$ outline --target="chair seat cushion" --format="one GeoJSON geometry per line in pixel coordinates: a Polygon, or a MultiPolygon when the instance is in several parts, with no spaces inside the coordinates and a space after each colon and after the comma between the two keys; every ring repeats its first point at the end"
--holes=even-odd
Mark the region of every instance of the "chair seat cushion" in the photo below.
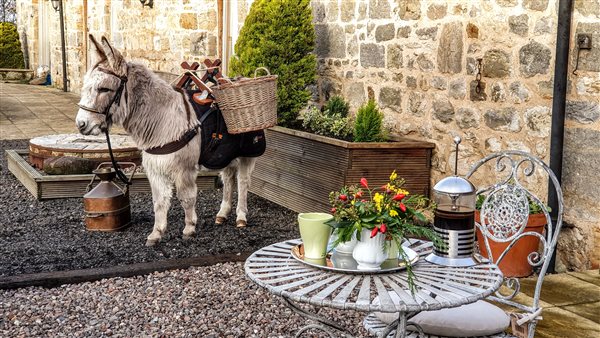
{"type": "MultiPolygon", "coordinates": [[[[452,337],[480,336],[496,334],[505,331],[508,327],[510,323],[510,318],[503,310],[494,305],[484,301],[477,301],[477,302],[458,307],[431,311],[425,311],[418,314],[411,318],[410,322],[420,325],[424,332],[428,334],[452,337]]],[[[376,312],[375,316],[384,323],[389,324],[398,318],[397,313],[384,313],[376,312]]],[[[399,297],[394,293],[389,293],[394,302],[399,302],[399,297]]]]}

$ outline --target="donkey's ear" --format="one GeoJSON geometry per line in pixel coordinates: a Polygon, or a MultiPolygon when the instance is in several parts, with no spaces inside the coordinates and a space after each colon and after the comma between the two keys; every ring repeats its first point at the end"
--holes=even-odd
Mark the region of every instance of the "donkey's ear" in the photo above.
{"type": "Polygon", "coordinates": [[[102,47],[97,41],[92,34],[89,34],[89,39],[91,43],[90,46],[91,55],[90,53],[92,65],[96,65],[101,63],[107,61],[107,57],[102,47]]]}
{"type": "Polygon", "coordinates": [[[126,75],[127,70],[126,62],[122,55],[119,51],[112,47],[109,41],[103,36],[101,39],[102,46],[107,57],[110,65],[114,72],[119,75],[126,75]]]}

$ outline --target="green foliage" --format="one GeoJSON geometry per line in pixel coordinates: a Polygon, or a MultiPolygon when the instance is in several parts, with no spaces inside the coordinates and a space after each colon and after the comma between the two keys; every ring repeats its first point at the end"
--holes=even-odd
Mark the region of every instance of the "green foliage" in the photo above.
{"type": "Polygon", "coordinates": [[[315,46],[315,34],[312,22],[312,12],[309,0],[256,0],[252,5],[235,46],[236,57],[232,58],[230,76],[241,75],[249,77],[253,76],[256,68],[262,66],[268,68],[272,74],[278,75],[277,93],[278,103],[278,121],[281,126],[293,127],[298,124],[297,118],[300,111],[307,103],[311,95],[306,88],[315,81],[316,71],[316,57],[312,52],[315,46]]]}
{"type": "Polygon", "coordinates": [[[354,130],[354,142],[377,142],[384,141],[387,139],[383,124],[383,119],[384,115],[379,110],[374,100],[371,99],[364,105],[360,107],[356,115],[354,130]]]}
{"type": "Polygon", "coordinates": [[[315,107],[311,107],[304,115],[303,122],[303,126],[306,130],[316,134],[344,140],[350,140],[352,136],[353,127],[351,118],[347,116],[343,116],[339,113],[333,113],[327,110],[322,112],[315,107]]]}
{"type": "Polygon", "coordinates": [[[13,23],[5,22],[0,22],[0,68],[19,69],[24,68],[24,60],[18,33],[16,27],[13,23]]]}
{"type": "Polygon", "coordinates": [[[333,96],[326,104],[324,108],[325,112],[329,115],[335,115],[343,117],[347,117],[350,109],[349,103],[346,102],[343,97],[339,96],[333,96]]]}

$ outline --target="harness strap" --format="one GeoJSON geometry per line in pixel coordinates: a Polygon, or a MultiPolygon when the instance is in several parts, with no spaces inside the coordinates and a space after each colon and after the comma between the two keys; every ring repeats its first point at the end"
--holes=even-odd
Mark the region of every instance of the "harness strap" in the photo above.
{"type": "Polygon", "coordinates": [[[198,125],[192,129],[189,130],[177,140],[158,147],[155,147],[144,150],[147,153],[155,155],[164,155],[172,153],[177,151],[181,149],[189,143],[198,133],[198,125]]]}

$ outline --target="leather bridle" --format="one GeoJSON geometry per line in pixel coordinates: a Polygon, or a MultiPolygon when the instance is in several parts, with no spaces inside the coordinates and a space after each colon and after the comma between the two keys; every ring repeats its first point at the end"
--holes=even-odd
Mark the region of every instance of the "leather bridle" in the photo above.
{"type": "MultiPolygon", "coordinates": [[[[108,120],[112,117],[108,114],[113,104],[120,106],[121,97],[125,89],[125,86],[127,82],[127,76],[120,76],[112,71],[101,67],[97,67],[97,70],[116,77],[120,79],[120,83],[113,97],[107,107],[102,111],[96,108],[90,107],[80,104],[78,104],[78,107],[84,110],[89,112],[98,114],[105,115],[107,120],[108,125],[108,120]]],[[[127,98],[124,99],[127,100],[127,98]]]]}
{"type": "MultiPolygon", "coordinates": [[[[100,114],[105,116],[105,121],[107,125],[105,130],[104,130],[106,137],[107,144],[112,164],[115,169],[117,176],[121,181],[127,185],[131,185],[131,182],[121,170],[114,158],[114,157],[110,141],[109,128],[112,117],[109,113],[111,108],[115,104],[120,107],[121,97],[125,89],[125,86],[127,82],[127,76],[120,76],[114,72],[110,70],[101,67],[97,67],[97,70],[116,77],[120,79],[120,83],[113,97],[110,102],[105,109],[101,111],[96,108],[88,107],[79,103],[78,106],[79,108],[92,113],[100,114]]],[[[125,99],[127,102],[127,96],[125,93],[125,99]]]]}

